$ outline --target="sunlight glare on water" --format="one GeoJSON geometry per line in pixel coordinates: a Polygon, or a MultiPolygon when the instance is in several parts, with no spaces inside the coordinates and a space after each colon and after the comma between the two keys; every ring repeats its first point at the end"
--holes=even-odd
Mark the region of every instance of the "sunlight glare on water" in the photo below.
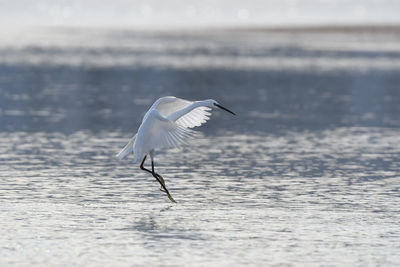
{"type": "Polygon", "coordinates": [[[207,136],[197,141],[189,148],[161,151],[156,156],[158,164],[157,169],[164,177],[172,195],[178,201],[177,205],[170,204],[154,179],[126,160],[120,161],[114,157],[117,148],[124,144],[126,137],[118,133],[92,134],[88,132],[78,132],[70,135],[39,133],[0,133],[1,155],[1,167],[2,181],[0,185],[3,217],[0,223],[2,263],[18,265],[28,261],[40,265],[50,262],[56,257],[59,263],[93,266],[100,264],[130,265],[132,259],[137,265],[158,264],[195,265],[216,264],[226,266],[237,264],[327,263],[333,261],[343,264],[393,264],[399,261],[397,252],[400,239],[398,202],[400,185],[397,177],[400,135],[398,130],[354,128],[342,128],[314,133],[295,132],[282,136],[272,134],[264,137],[251,135],[207,136]],[[338,256],[345,253],[352,253],[346,257],[338,256]]]}
{"type": "Polygon", "coordinates": [[[0,36],[0,266],[266,266],[270,265],[331,266],[398,266],[400,261],[400,179],[400,137],[399,100],[400,32],[398,28],[366,28],[344,28],[237,31],[161,32],[150,33],[121,30],[70,29],[30,31],[0,36]],[[172,95],[191,100],[214,99],[235,112],[237,116],[218,110],[213,111],[212,118],[198,130],[205,135],[182,149],[155,151],[155,169],[165,178],[168,189],[178,204],[171,204],[153,177],[128,160],[118,160],[115,156],[137,129],[145,112],[158,97],[172,95]]]}

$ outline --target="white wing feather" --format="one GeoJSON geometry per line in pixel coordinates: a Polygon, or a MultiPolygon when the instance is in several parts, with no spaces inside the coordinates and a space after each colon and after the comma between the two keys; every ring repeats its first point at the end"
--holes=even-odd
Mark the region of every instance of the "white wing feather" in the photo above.
{"type": "MultiPolygon", "coordinates": [[[[164,97],[159,99],[153,104],[153,108],[158,110],[162,116],[167,117],[171,114],[192,104],[194,102],[170,96],[168,97],[164,97]]],[[[208,120],[211,114],[210,112],[211,108],[202,106],[204,107],[199,107],[179,118],[176,122],[179,125],[187,128],[191,128],[202,125],[204,123],[208,120]]]]}
{"type": "Polygon", "coordinates": [[[130,140],[127,144],[116,156],[120,158],[121,159],[125,158],[125,157],[131,153],[133,153],[134,143],[136,139],[137,134],[135,134],[130,140]]]}
{"type": "Polygon", "coordinates": [[[121,160],[131,153],[134,153],[134,160],[139,158],[145,153],[153,149],[164,147],[176,147],[182,144],[186,144],[187,138],[196,135],[196,132],[186,129],[202,125],[204,123],[210,118],[211,114],[210,112],[211,108],[202,106],[194,109],[181,117],[174,122],[165,118],[177,111],[185,108],[195,102],[170,96],[159,98],[150,109],[150,113],[145,115],[138,133],[142,130],[142,133],[145,132],[142,136],[139,141],[140,146],[136,146],[136,142],[138,134],[132,137],[128,143],[117,155],[121,160]]]}
{"type": "Polygon", "coordinates": [[[170,148],[177,147],[183,144],[187,144],[187,139],[196,135],[195,131],[188,129],[183,126],[169,120],[163,117],[158,110],[153,109],[148,113],[146,120],[142,124],[139,129],[137,141],[134,147],[134,162],[138,161],[139,159],[150,151],[154,149],[161,148],[170,148]]]}

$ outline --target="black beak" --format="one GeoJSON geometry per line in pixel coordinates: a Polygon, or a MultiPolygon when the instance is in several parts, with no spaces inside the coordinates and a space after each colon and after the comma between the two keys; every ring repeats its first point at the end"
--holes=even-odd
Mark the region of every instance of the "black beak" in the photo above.
{"type": "Polygon", "coordinates": [[[237,115],[235,113],[222,106],[218,104],[214,103],[215,106],[219,107],[219,108],[224,110],[234,115],[237,115]]]}

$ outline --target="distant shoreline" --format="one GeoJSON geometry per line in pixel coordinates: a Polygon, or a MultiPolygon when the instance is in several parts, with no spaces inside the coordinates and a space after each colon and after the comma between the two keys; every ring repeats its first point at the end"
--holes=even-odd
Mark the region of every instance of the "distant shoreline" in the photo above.
{"type": "Polygon", "coordinates": [[[215,32],[294,32],[357,32],[364,31],[375,32],[400,33],[400,24],[334,24],[316,25],[310,24],[308,25],[283,25],[279,26],[275,25],[267,26],[214,26],[175,27],[158,27],[124,26],[85,26],[57,25],[53,26],[45,25],[24,26],[22,25],[16,26],[6,25],[0,26],[0,32],[13,32],[14,30],[23,31],[28,29],[32,30],[67,31],[83,31],[87,30],[104,31],[117,31],[126,32],[124,31],[143,33],[195,33],[201,33],[206,32],[210,33],[215,32]]]}
{"type": "Polygon", "coordinates": [[[400,32],[400,24],[368,24],[362,25],[364,24],[355,25],[351,24],[343,25],[328,24],[326,25],[302,25],[296,26],[290,25],[286,26],[266,27],[246,27],[226,28],[226,30],[250,31],[248,32],[257,31],[278,32],[283,31],[285,32],[290,31],[307,32],[311,32],[315,31],[315,32],[338,31],[342,32],[361,31],[381,31],[379,32],[385,31],[389,31],[400,32]]]}

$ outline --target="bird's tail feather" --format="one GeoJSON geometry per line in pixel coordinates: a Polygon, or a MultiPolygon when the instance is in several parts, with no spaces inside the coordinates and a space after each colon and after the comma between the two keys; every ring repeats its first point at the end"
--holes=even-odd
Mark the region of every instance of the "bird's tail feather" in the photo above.
{"type": "Polygon", "coordinates": [[[138,135],[134,135],[127,144],[116,156],[120,158],[121,159],[125,158],[125,157],[131,153],[133,153],[134,141],[135,143],[136,137],[138,135]]]}

